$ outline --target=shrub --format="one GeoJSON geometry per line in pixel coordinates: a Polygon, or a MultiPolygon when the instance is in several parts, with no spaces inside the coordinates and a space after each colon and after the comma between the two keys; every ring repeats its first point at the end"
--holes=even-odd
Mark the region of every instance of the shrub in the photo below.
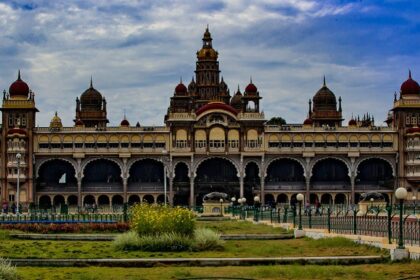
{"type": "Polygon", "coordinates": [[[23,223],[21,224],[4,224],[0,226],[0,229],[13,230],[17,230],[27,232],[47,234],[50,233],[81,233],[104,232],[124,232],[130,229],[128,223],[73,223],[51,224],[29,223],[23,223]]]}
{"type": "Polygon", "coordinates": [[[11,280],[18,279],[16,267],[11,265],[10,261],[0,258],[0,279],[5,280],[11,280]]]}
{"type": "Polygon", "coordinates": [[[160,205],[139,204],[132,207],[132,222],[131,226],[140,236],[147,235],[160,235],[166,233],[173,233],[188,236],[192,236],[195,228],[195,216],[193,212],[188,209],[176,207],[176,208],[160,205]]]}
{"type": "Polygon", "coordinates": [[[194,239],[193,248],[196,251],[215,250],[219,250],[223,249],[223,247],[224,241],[220,239],[220,234],[210,229],[204,228],[200,228],[195,231],[194,235],[194,239]]]}
{"type": "Polygon", "coordinates": [[[120,235],[116,237],[113,243],[114,248],[118,250],[137,250],[155,252],[159,251],[163,252],[186,251],[191,249],[192,245],[192,241],[190,237],[182,235],[175,233],[164,233],[160,235],[147,235],[139,236],[137,232],[133,231],[129,231],[120,235]]]}

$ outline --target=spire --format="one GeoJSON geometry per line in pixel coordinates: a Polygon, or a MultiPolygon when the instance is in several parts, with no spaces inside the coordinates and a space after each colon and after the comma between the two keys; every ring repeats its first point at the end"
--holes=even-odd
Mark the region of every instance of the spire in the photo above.
{"type": "Polygon", "coordinates": [[[180,76],[180,84],[184,83],[182,81],[182,76],[180,76]]]}
{"type": "Polygon", "coordinates": [[[324,74],[323,81],[323,87],[326,87],[326,79],[324,74]]]}
{"type": "Polygon", "coordinates": [[[18,71],[18,79],[17,80],[21,81],[21,77],[20,68],[18,71]]]}
{"type": "Polygon", "coordinates": [[[240,93],[240,87],[238,83],[238,87],[237,92],[240,93]]]}
{"type": "Polygon", "coordinates": [[[397,100],[397,94],[395,90],[394,95],[394,102],[398,101],[397,100]]]}
{"type": "Polygon", "coordinates": [[[411,70],[409,68],[409,79],[412,79],[411,70]]]}
{"type": "Polygon", "coordinates": [[[55,111],[55,117],[59,116],[58,115],[57,111],[55,111]]]}
{"type": "Polygon", "coordinates": [[[252,76],[250,76],[250,84],[252,84],[252,76]]]}
{"type": "Polygon", "coordinates": [[[308,104],[309,104],[308,117],[309,119],[311,115],[312,110],[311,112],[312,108],[312,102],[310,98],[308,104]]]}
{"type": "Polygon", "coordinates": [[[93,81],[92,76],[91,74],[90,83],[90,87],[92,90],[93,86],[93,81]]]}
{"type": "Polygon", "coordinates": [[[341,100],[342,102],[342,100],[340,95],[339,100],[339,112],[342,112],[341,100]]]}
{"type": "Polygon", "coordinates": [[[207,24],[207,26],[203,36],[203,47],[210,48],[212,48],[212,42],[211,33],[209,32],[209,28],[207,24]]]}

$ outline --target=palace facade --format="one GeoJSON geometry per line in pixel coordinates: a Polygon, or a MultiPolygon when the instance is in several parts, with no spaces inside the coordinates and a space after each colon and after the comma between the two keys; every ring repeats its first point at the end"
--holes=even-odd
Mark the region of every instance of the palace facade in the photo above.
{"type": "Polygon", "coordinates": [[[252,79],[243,92],[238,89],[232,94],[220,73],[217,51],[213,48],[211,35],[208,29],[204,32],[202,48],[197,52],[195,76],[187,86],[181,82],[176,86],[165,118],[165,126],[142,126],[138,123],[133,126],[125,117],[117,128],[108,126],[106,98],[91,83],[89,88],[76,99],[74,126],[65,128],[56,112],[48,127],[36,127],[36,109],[34,94],[18,73],[18,77],[3,94],[1,138],[0,179],[2,200],[11,203],[16,201],[18,179],[20,202],[47,206],[60,204],[77,205],[91,204],[108,205],[146,201],[151,203],[164,201],[164,193],[166,188],[168,201],[175,205],[201,205],[203,195],[213,191],[221,191],[237,197],[245,197],[251,204],[255,195],[259,195],[263,203],[290,203],[299,192],[304,193],[307,201],[325,204],[345,204],[358,202],[363,192],[379,192],[392,201],[394,189],[402,185],[408,189],[410,199],[420,194],[420,87],[410,76],[402,85],[387,118],[387,126],[377,126],[369,114],[343,122],[341,98],[337,98],[324,81],[322,86],[309,101],[307,117],[302,124],[269,125],[260,107],[261,94],[252,79]]]}

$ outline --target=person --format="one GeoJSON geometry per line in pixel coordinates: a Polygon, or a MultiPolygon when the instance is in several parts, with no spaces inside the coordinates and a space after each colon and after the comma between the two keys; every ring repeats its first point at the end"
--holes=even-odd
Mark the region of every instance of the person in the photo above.
{"type": "Polygon", "coordinates": [[[320,215],[320,207],[321,205],[319,201],[317,199],[315,203],[316,210],[315,214],[318,215],[320,215]]]}
{"type": "Polygon", "coordinates": [[[310,204],[308,200],[306,202],[304,213],[305,215],[309,215],[308,214],[310,210],[310,204]]]}
{"type": "Polygon", "coordinates": [[[11,207],[13,215],[14,214],[16,214],[16,205],[14,202],[11,207]]]}
{"type": "Polygon", "coordinates": [[[8,202],[6,201],[4,201],[2,205],[2,210],[4,214],[8,214],[8,202]]]}

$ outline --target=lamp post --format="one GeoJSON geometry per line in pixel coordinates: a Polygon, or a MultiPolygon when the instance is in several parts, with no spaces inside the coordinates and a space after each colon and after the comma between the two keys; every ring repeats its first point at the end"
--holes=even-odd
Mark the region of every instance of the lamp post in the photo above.
{"type": "MultiPolygon", "coordinates": [[[[167,178],[166,176],[167,170],[165,158],[164,159],[163,164],[164,170],[163,174],[164,178],[163,177],[164,181],[164,204],[166,207],[167,203],[167,178]]],[[[164,148],[162,151],[163,155],[166,155],[167,153],[167,152],[164,148]]]]}
{"type": "Polygon", "coordinates": [[[299,224],[298,229],[301,230],[302,230],[302,219],[301,212],[302,202],[304,199],[304,195],[300,193],[298,195],[297,193],[296,199],[298,200],[299,204],[299,224]]]}
{"type": "Polygon", "coordinates": [[[254,200],[254,221],[258,221],[258,217],[259,203],[260,199],[258,195],[253,198],[254,200]]]}
{"type": "Polygon", "coordinates": [[[219,199],[221,207],[220,208],[220,215],[223,216],[223,202],[224,202],[223,198],[220,198],[220,201],[219,199]]]}
{"type": "Polygon", "coordinates": [[[370,198],[371,205],[371,209],[373,209],[373,206],[374,198],[372,198],[374,197],[370,198]]]}
{"type": "Polygon", "coordinates": [[[19,212],[19,206],[20,200],[19,202],[20,188],[20,166],[21,154],[19,153],[16,154],[17,166],[17,191],[16,200],[17,204],[16,207],[16,213],[18,216],[19,212]]]}
{"type": "Polygon", "coordinates": [[[417,197],[416,196],[412,196],[413,204],[413,213],[414,217],[416,214],[416,203],[417,197]]]}
{"type": "Polygon", "coordinates": [[[403,206],[404,200],[407,196],[407,191],[405,188],[401,187],[399,187],[395,192],[395,197],[399,200],[400,212],[399,234],[398,249],[404,249],[403,232],[403,206]]]}
{"type": "Polygon", "coordinates": [[[233,218],[235,216],[234,213],[234,208],[235,204],[234,206],[236,199],[237,198],[233,197],[231,198],[232,208],[232,214],[231,212],[233,218]]]}

